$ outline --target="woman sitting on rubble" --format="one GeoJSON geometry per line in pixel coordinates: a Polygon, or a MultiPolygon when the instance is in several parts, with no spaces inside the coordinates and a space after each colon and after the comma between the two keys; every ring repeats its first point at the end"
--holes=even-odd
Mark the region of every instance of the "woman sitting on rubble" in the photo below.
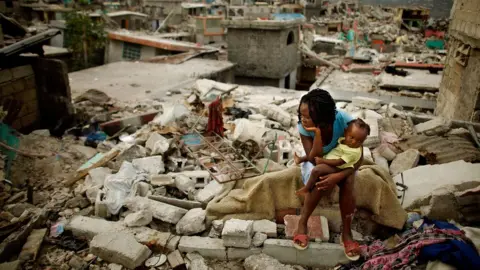
{"type": "MultiPolygon", "coordinates": [[[[333,99],[327,91],[320,89],[315,89],[304,95],[301,99],[298,112],[299,118],[298,128],[300,136],[306,155],[306,162],[301,163],[302,179],[305,185],[306,184],[315,166],[315,157],[321,157],[325,155],[337,146],[339,138],[344,136],[344,131],[347,127],[349,122],[353,120],[351,116],[342,111],[336,109],[335,103],[333,99]]],[[[359,257],[359,244],[353,240],[351,230],[351,225],[355,209],[355,199],[353,193],[355,172],[358,168],[363,158],[363,152],[362,157],[354,166],[354,168],[349,168],[320,177],[314,189],[305,195],[304,204],[302,208],[298,226],[294,239],[294,245],[299,249],[303,249],[307,248],[309,240],[307,229],[307,223],[308,219],[319,202],[321,196],[324,196],[333,190],[336,184],[340,189],[339,201],[343,228],[341,239],[343,242],[345,253],[350,260],[357,260],[359,257]]]]}

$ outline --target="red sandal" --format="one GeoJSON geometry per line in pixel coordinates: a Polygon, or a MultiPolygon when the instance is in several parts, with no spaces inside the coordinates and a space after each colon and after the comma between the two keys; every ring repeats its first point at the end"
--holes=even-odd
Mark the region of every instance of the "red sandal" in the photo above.
{"type": "Polygon", "coordinates": [[[359,256],[360,251],[360,247],[358,243],[359,242],[349,240],[342,243],[342,244],[344,247],[344,252],[346,257],[351,261],[356,261],[360,259],[360,254],[359,256]],[[347,255],[350,253],[357,253],[358,255],[351,256],[347,255]]]}
{"type": "Polygon", "coordinates": [[[299,250],[304,250],[308,248],[309,240],[309,236],[305,234],[296,234],[293,239],[293,243],[295,248],[299,250]]]}

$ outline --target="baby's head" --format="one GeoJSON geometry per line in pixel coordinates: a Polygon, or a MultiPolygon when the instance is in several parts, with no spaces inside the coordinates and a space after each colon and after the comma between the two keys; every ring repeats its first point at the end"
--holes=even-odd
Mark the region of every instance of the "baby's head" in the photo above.
{"type": "Polygon", "coordinates": [[[359,118],[353,120],[348,123],[348,126],[345,131],[345,136],[344,144],[352,148],[356,148],[361,147],[363,143],[367,137],[370,133],[370,129],[369,125],[359,118]]]}

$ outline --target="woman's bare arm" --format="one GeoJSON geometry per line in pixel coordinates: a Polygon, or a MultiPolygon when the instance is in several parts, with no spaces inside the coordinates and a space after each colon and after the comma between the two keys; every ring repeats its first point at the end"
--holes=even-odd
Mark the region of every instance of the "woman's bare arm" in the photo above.
{"type": "Polygon", "coordinates": [[[305,151],[307,159],[313,164],[315,164],[315,157],[319,157],[322,156],[323,152],[323,144],[320,131],[318,128],[318,132],[315,132],[315,136],[313,140],[312,138],[300,134],[301,141],[305,151]]]}

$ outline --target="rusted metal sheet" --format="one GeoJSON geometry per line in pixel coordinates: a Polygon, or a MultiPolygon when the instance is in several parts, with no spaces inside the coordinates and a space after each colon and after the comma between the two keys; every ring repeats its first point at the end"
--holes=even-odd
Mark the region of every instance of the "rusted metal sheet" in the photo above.
{"type": "Polygon", "coordinates": [[[459,160],[463,160],[467,162],[473,162],[480,161],[480,150],[476,148],[472,141],[468,140],[466,137],[458,135],[452,135],[444,137],[436,136],[417,135],[411,137],[404,141],[397,144],[398,147],[404,151],[408,149],[417,149],[421,152],[426,152],[429,154],[435,154],[436,164],[441,164],[459,160]]]}

